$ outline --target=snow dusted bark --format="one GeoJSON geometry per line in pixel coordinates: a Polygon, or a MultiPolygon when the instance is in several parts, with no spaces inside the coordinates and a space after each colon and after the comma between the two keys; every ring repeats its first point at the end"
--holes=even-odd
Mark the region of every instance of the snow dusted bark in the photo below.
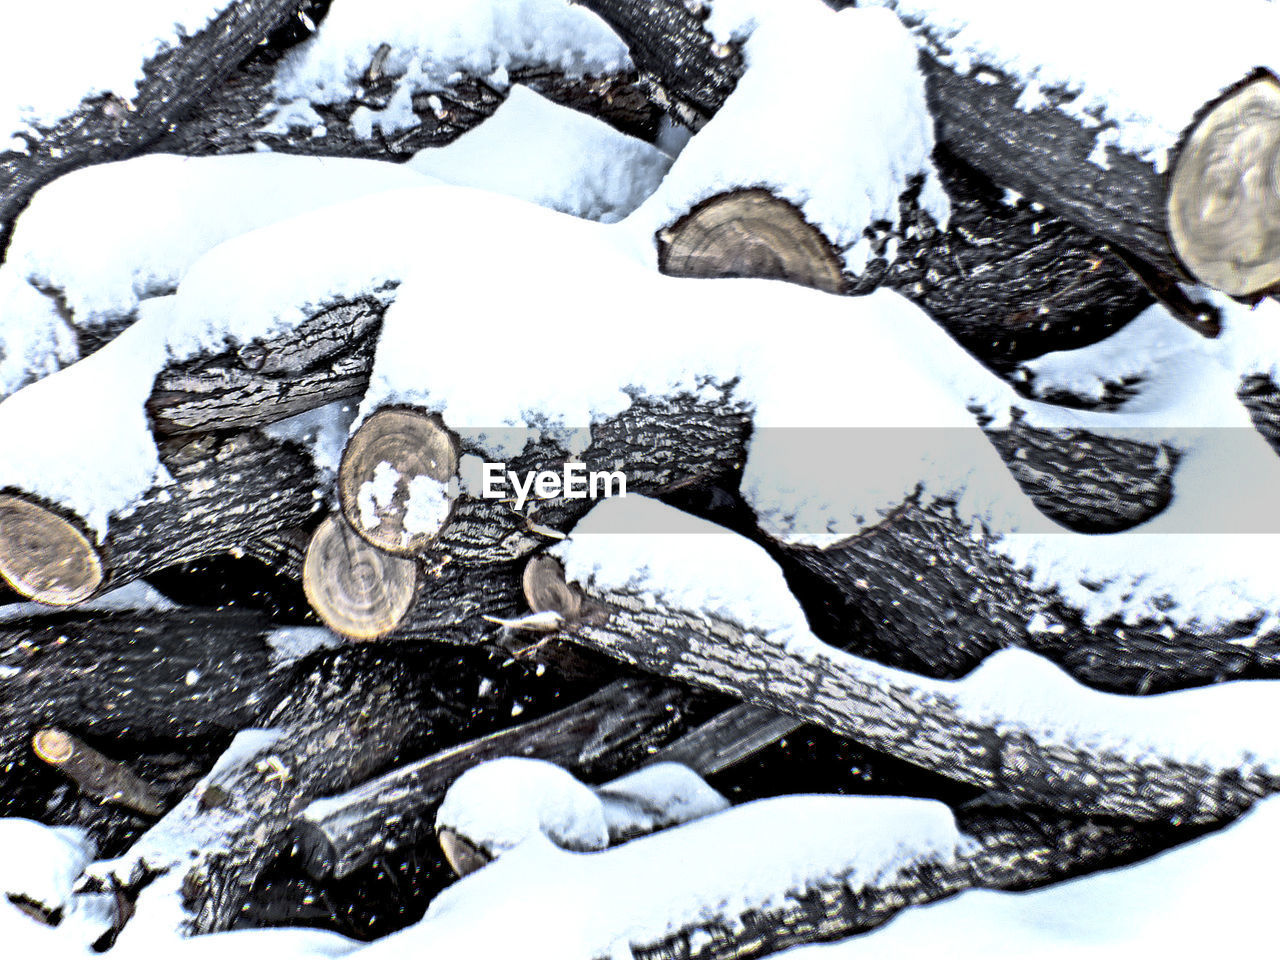
{"type": "Polygon", "coordinates": [[[149,744],[197,745],[249,726],[261,708],[278,697],[284,677],[274,667],[269,624],[256,614],[225,611],[141,610],[136,611],[53,613],[0,623],[0,710],[0,815],[39,816],[47,798],[48,778],[42,777],[30,748],[32,736],[44,726],[93,736],[109,752],[112,744],[130,754],[149,744]]]}
{"type": "Polygon", "coordinates": [[[313,493],[325,485],[311,458],[299,446],[249,432],[218,437],[206,436],[163,447],[160,458],[174,482],[155,486],[110,519],[105,537],[99,540],[79,518],[32,495],[16,492],[0,494],[0,574],[23,595],[47,604],[70,605],[173,564],[223,552],[242,550],[257,540],[269,540],[309,523],[318,505],[313,493]]]}
{"type": "Polygon", "coordinates": [[[280,337],[256,341],[223,353],[170,364],[158,376],[147,407],[157,433],[162,436],[244,428],[270,423],[340,400],[359,395],[366,388],[385,304],[368,299],[356,299],[326,308],[280,337]]]}
{"type": "MultiPolygon", "coordinates": [[[[657,674],[702,685],[821,724],[864,745],[980,788],[1007,792],[1033,804],[1064,811],[1147,820],[1175,817],[1191,822],[1208,822],[1233,815],[1280,786],[1272,765],[1245,761],[1251,750],[1222,749],[1219,761],[1206,761],[1199,748],[1182,747],[1176,731],[1144,727],[1143,710],[1155,726],[1180,702],[1183,710],[1220,710],[1232,702],[1218,687],[1166,695],[1179,700],[1113,699],[1078,686],[1032,655],[1007,651],[966,681],[935,681],[817,646],[774,566],[763,557],[731,567],[720,553],[707,554],[707,584],[670,581],[691,571],[694,537],[641,539],[627,534],[586,533],[557,548],[589,582],[563,585],[554,601],[567,622],[566,635],[575,642],[657,674]],[[1021,699],[1004,704],[987,689],[1000,681],[1029,702],[1063,703],[1062,711],[1031,717],[1021,699]],[[1101,723],[1115,739],[1150,740],[1140,749],[1099,746],[1084,730],[1101,723]],[[604,549],[636,559],[607,561],[604,549]],[[787,608],[785,627],[768,626],[787,608]],[[732,589],[742,592],[739,605],[730,599],[732,589]],[[1028,691],[1037,682],[1045,687],[1040,694],[1028,691]],[[1216,708],[1206,703],[1221,692],[1216,708]]],[[[1277,697],[1266,685],[1237,695],[1241,700],[1240,743],[1270,734],[1250,726],[1244,696],[1277,697]]],[[[548,581],[560,572],[554,559],[534,558],[548,581]]],[[[656,523],[663,519],[636,497],[629,506],[656,523]]],[[[912,571],[928,568],[922,558],[913,558],[912,571]]],[[[743,540],[739,553],[755,555],[743,540]]]]}
{"type": "MultiPolygon", "coordinates": [[[[1251,173],[1271,164],[1280,145],[1280,85],[1272,75],[1232,78],[1241,85],[1204,104],[1172,153],[1167,175],[1148,160],[1114,148],[1104,150],[1105,162],[1098,162],[1098,126],[1075,119],[1059,108],[1074,96],[1066,91],[1039,90],[1044,102],[1034,110],[1019,109],[1027,86],[994,66],[971,58],[968,70],[954,67],[947,36],[903,9],[904,20],[917,25],[923,49],[922,64],[929,81],[930,107],[938,122],[938,138],[959,156],[1001,184],[1047,204],[1049,208],[1171,277],[1196,280],[1234,295],[1262,294],[1280,284],[1280,250],[1263,224],[1280,210],[1280,193],[1251,173]]],[[[1154,76],[1149,82],[1152,98],[1158,97],[1161,84],[1154,76]]],[[[1170,64],[1172,70],[1188,69],[1181,64],[1170,64]]]]}
{"type": "MultiPolygon", "coordinates": [[[[261,718],[262,730],[245,732],[199,784],[117,860],[96,864],[88,873],[109,889],[117,884],[136,898],[140,892],[152,909],[139,909],[133,925],[182,923],[184,934],[198,934],[230,928],[259,873],[278,853],[297,812],[311,797],[346,788],[386,766],[401,752],[421,744],[448,713],[409,664],[385,651],[345,650],[314,660],[281,701],[261,718]],[[152,883],[176,901],[174,913],[156,908],[144,889],[152,883]]],[[[148,931],[126,929],[122,937],[146,938],[148,931]]]]}
{"type": "Polygon", "coordinates": [[[75,112],[40,132],[39,140],[28,142],[26,153],[0,151],[0,249],[7,243],[13,219],[36,190],[60,174],[81,165],[120,158],[140,150],[169,131],[258,45],[272,29],[294,13],[298,0],[237,0],[230,2],[202,30],[175,47],[165,49],[141,66],[146,78],[139,83],[137,94],[129,102],[113,94],[86,99],[75,112]]]}
{"type": "MultiPolygon", "coordinates": [[[[818,9],[804,9],[793,25],[782,14],[766,19],[746,43],[756,56],[739,85],[737,71],[715,105],[729,104],[676,161],[666,181],[640,213],[655,230],[660,270],[683,277],[755,276],[785,279],[837,293],[863,294],[885,285],[915,301],[974,353],[999,370],[1060,344],[1091,342],[1123,325],[1150,300],[1140,280],[1099,241],[1030,203],[1012,201],[986,179],[944,151],[933,152],[932,126],[911,40],[893,20],[877,13],[850,11],[839,15],[818,9]],[[879,115],[867,115],[856,91],[880,83],[895,100],[879,115]],[[825,164],[829,154],[848,155],[847,196],[834,189],[825,164]],[[836,79],[828,65],[814,78],[806,72],[811,59],[819,65],[846,57],[856,66],[836,79]],[[787,142],[757,122],[760,115],[781,116],[790,125],[787,142]],[[831,33],[815,46],[811,33],[831,33]],[[900,57],[884,55],[898,44],[900,57]]],[[[664,18],[637,19],[623,30],[637,59],[671,38],[660,33],[664,18]]],[[[721,49],[682,4],[656,3],[674,17],[721,49]]],[[[735,58],[726,56],[710,66],[723,71],[735,58]]],[[[630,16],[646,5],[618,4],[630,16]]],[[[678,74],[689,64],[667,67],[678,74]]]]}
{"type": "MultiPolygon", "coordinates": [[[[1224,80],[1182,118],[1186,128],[1179,142],[1167,144],[1169,176],[1148,158],[1114,147],[1119,136],[1099,141],[1099,125],[1060,109],[1077,95],[1075,90],[1034,88],[996,67],[1002,59],[952,47],[956,22],[965,11],[908,0],[886,1],[918,35],[939,142],[996,183],[1039,201],[1088,232],[1122,248],[1159,273],[1178,279],[1193,278],[1237,296],[1263,293],[1280,283],[1280,246],[1268,226],[1280,208],[1280,194],[1265,174],[1280,147],[1280,83],[1267,70],[1250,75],[1251,63],[1224,80]],[[1029,96],[1035,109],[1020,107],[1029,96]]],[[[598,13],[624,38],[645,74],[655,77],[677,116],[704,121],[723,105],[744,68],[735,43],[719,43],[702,22],[702,8],[670,0],[630,3],[613,0],[585,0],[584,5],[598,13]]],[[[1162,86],[1156,74],[1141,81],[1154,117],[1161,109],[1162,86]]],[[[1163,69],[1180,72],[1197,70],[1196,62],[1166,53],[1163,69]]],[[[1080,48],[1080,78],[1088,77],[1090,50],[1080,48]]],[[[1013,48],[1006,58],[1023,60],[1036,54],[1013,48]]],[[[1191,46],[1200,41],[1190,21],[1184,37],[1191,46]]]]}
{"type": "Polygon", "coordinates": [[[1223,625],[1175,624],[1148,618],[1131,621],[1118,615],[1093,623],[1054,590],[1038,586],[1031,574],[1018,568],[991,546],[991,534],[974,538],[971,525],[960,518],[950,504],[909,501],[871,530],[828,547],[789,546],[782,550],[817,579],[835,587],[839,594],[875,624],[870,650],[888,662],[941,675],[956,676],[975,666],[986,656],[1007,646],[1020,646],[1045,655],[1082,680],[1105,690],[1145,693],[1239,677],[1273,676],[1280,656],[1280,638],[1269,632],[1261,637],[1256,616],[1223,625]]]}

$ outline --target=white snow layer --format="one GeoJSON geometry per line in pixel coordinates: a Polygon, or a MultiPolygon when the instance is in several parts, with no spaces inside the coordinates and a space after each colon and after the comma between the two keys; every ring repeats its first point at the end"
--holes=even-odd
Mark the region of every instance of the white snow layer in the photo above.
{"type": "Polygon", "coordinates": [[[62,906],[71,894],[73,885],[94,854],[94,846],[85,829],[69,827],[50,828],[30,820],[15,818],[0,818],[0,901],[8,895],[22,896],[51,911],[62,906]]]}
{"type": "Polygon", "coordinates": [[[1280,799],[1267,800],[1224,830],[1132,866],[1106,871],[1029,892],[967,891],[946,901],[908,908],[886,926],[834,944],[799,948],[777,955],[788,960],[926,960],[944,952],[950,960],[986,960],[998,956],[1052,960],[1071,960],[1084,956],[1101,960],[1127,960],[1135,956],[1196,957],[1249,955],[1271,936],[1274,864],[1280,856],[1280,799]]]}
{"type": "Polygon", "coordinates": [[[136,95],[146,62],[163,51],[178,46],[182,39],[199,32],[217,13],[233,4],[228,0],[137,0],[115,7],[90,0],[65,0],[43,4],[7,3],[0,12],[0,155],[10,150],[25,154],[40,137],[39,131],[72,114],[84,99],[109,94],[128,102],[136,95]]]}
{"type": "MultiPolygon", "coordinates": [[[[183,275],[198,258],[223,241],[265,225],[313,209],[391,189],[421,186],[432,181],[403,165],[373,160],[265,154],[198,157],[156,154],[84,168],[65,175],[40,190],[17,220],[4,269],[12,269],[34,286],[60,294],[76,326],[98,326],[132,317],[141,299],[172,293],[183,275]]],[[[0,285],[0,323],[8,324],[5,290],[0,285]]]]}
{"type": "Polygon", "coordinates": [[[11,264],[0,264],[0,399],[14,392],[28,383],[54,372],[78,358],[79,353],[74,332],[59,311],[55,300],[31,286],[11,264]]]}
{"type": "Polygon", "coordinates": [[[437,813],[436,829],[449,828],[496,858],[538,834],[564,850],[603,851],[612,840],[625,839],[721,812],[729,807],[728,801],[686,766],[675,763],[655,763],[596,788],[587,786],[559,766],[545,761],[509,756],[480,764],[463,773],[450,787],[437,813]]]}
{"type": "Polygon", "coordinates": [[[672,160],[656,147],[618,131],[602,121],[550,101],[526,87],[516,84],[494,115],[447,146],[420,150],[407,165],[452,184],[494,190],[572,215],[611,223],[625,217],[656,189],[672,160]]]}
{"type": "Polygon", "coordinates": [[[561,851],[539,834],[440,894],[419,923],[369,945],[362,955],[370,960],[422,956],[526,957],[535,960],[591,960],[604,956],[626,957],[628,945],[656,941],[672,929],[723,913],[736,915],[806,889],[823,880],[841,876],[853,891],[866,884],[887,880],[918,862],[954,858],[960,839],[949,809],[937,802],[894,798],[798,796],[758,801],[596,854],[561,851]]]}
{"type": "Polygon", "coordinates": [[[659,188],[629,221],[638,232],[650,234],[685,215],[694,205],[722,192],[761,186],[794,204],[844,255],[846,268],[860,274],[870,251],[863,234],[875,221],[899,222],[899,199],[913,177],[924,178],[920,204],[940,225],[948,222],[949,202],[932,166],[933,122],[927,108],[914,42],[896,18],[884,11],[851,9],[836,13],[814,0],[785,6],[785,15],[767,19],[744,43],[747,70],[723,106],[681,153],[659,188]]]}
{"type": "Polygon", "coordinates": [[[315,35],[286,56],[278,70],[274,83],[276,99],[296,113],[301,99],[314,105],[344,102],[360,94],[376,58],[383,58],[378,73],[395,79],[395,89],[387,108],[377,112],[361,107],[351,119],[357,135],[368,138],[376,125],[386,135],[416,124],[410,102],[414,93],[442,90],[463,76],[484,77],[495,87],[506,87],[510,70],[528,66],[546,66],[572,76],[604,74],[627,69],[630,62],[625,46],[598,17],[563,0],[438,0],[426,5],[410,0],[336,0],[315,35]]]}
{"type": "Polygon", "coordinates": [[[960,716],[978,725],[998,721],[1005,731],[1024,731],[1038,742],[1113,752],[1136,761],[1160,756],[1189,765],[1280,771],[1280,680],[1237,681],[1144,697],[1099,692],[1080,684],[1047,659],[1014,647],[994,653],[963,679],[950,681],[930,679],[855,656],[826,645],[812,634],[779,569],[759,545],[733,534],[688,536],[703,529],[704,521],[684,520],[673,507],[633,495],[603,501],[551,552],[563,560],[567,578],[598,594],[620,593],[638,597],[642,603],[732,623],[816,665],[831,663],[883,689],[898,689],[924,706],[948,700],[960,716]],[[665,531],[645,536],[621,531],[647,528],[665,531]]]}
{"type": "Polygon", "coordinates": [[[1180,4],[1173,7],[1159,0],[1088,0],[1055,10],[1017,0],[872,0],[895,10],[908,23],[919,24],[919,31],[945,48],[944,61],[964,75],[987,66],[1010,76],[1022,91],[1017,105],[1028,112],[1048,104],[1045,90],[1063,91],[1069,98],[1055,108],[1098,131],[1094,160],[1104,166],[1106,146],[1149,160],[1160,172],[1198,110],[1261,66],[1280,73],[1280,6],[1267,0],[1228,0],[1208,6],[1180,4]]]}

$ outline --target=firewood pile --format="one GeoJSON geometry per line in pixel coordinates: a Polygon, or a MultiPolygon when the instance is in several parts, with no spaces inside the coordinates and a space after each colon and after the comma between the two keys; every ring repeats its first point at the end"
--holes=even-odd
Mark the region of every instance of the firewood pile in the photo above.
{"type": "MultiPolygon", "coordinates": [[[[965,890],[1045,891],[1145,868],[1259,826],[1280,783],[1280,306],[1280,12],[1264,0],[1236,0],[1213,21],[1134,0],[1100,39],[1088,11],[1029,10],[1014,2],[643,0],[478,0],[441,4],[213,0],[175,24],[142,5],[101,27],[127,68],[103,55],[0,96],[0,847],[0,932],[59,955],[169,956],[198,934],[218,958],[256,942],[288,959],[347,955],[749,958],[834,940],[868,950],[965,890]]],[[[0,33],[35,30],[46,14],[0,12],[0,33]]]]}

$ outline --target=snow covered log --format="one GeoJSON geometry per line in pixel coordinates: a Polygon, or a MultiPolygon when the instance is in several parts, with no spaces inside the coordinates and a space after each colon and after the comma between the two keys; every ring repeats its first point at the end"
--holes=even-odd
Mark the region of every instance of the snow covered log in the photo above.
{"type": "MultiPolygon", "coordinates": [[[[0,250],[7,244],[13,219],[36,190],[64,172],[86,164],[117,159],[141,149],[164,134],[228,74],[278,25],[293,14],[298,0],[210,0],[177,14],[161,5],[136,5],[125,10],[79,9],[72,27],[84,45],[62,57],[49,57],[37,52],[6,64],[5,95],[0,105],[0,250]]],[[[50,11],[49,37],[68,27],[57,11],[50,11]]]]}
{"type": "Polygon", "coordinates": [[[567,578],[552,557],[533,558],[548,583],[562,576],[559,588],[530,598],[531,606],[555,605],[570,640],[660,675],[692,682],[816,722],[869,747],[980,788],[1003,791],[1047,809],[1148,821],[1172,818],[1202,823],[1230,817],[1280,786],[1280,746],[1270,725],[1280,709],[1280,685],[1273,681],[1242,681],[1148,697],[1126,697],[1085,688],[1042,657],[1010,648],[993,655],[963,680],[934,680],[835,650],[816,640],[775,563],[759,548],[716,527],[640,497],[599,504],[569,539],[551,551],[568,563],[567,578]],[[620,532],[625,529],[661,531],[659,536],[620,532]]]}
{"type": "MultiPolygon", "coordinates": [[[[656,238],[658,268],[672,275],[698,277],[750,276],[783,279],[835,293],[862,294],[886,285],[914,301],[985,362],[999,370],[1058,345],[1091,342],[1125,324],[1150,300],[1141,282],[1103,243],[1031,203],[1019,202],[946,152],[936,150],[915,48],[902,25],[882,11],[832,12],[810,0],[765,19],[745,43],[749,67],[723,106],[677,158],[664,182],[630,221],[656,238]],[[787,137],[759,125],[759,116],[787,117],[787,137]],[[841,177],[830,176],[830,156],[844,158],[841,177]]],[[[645,44],[662,21],[645,20],[645,44]]],[[[627,5],[632,12],[654,4],[627,5]]]]}
{"type": "Polygon", "coordinates": [[[1280,61],[1268,40],[1280,27],[1280,19],[1269,3],[1244,4],[1217,21],[1168,16],[1156,3],[1131,4],[1117,21],[1112,7],[1099,1],[1023,30],[1016,4],[938,4],[925,0],[879,0],[910,24],[920,43],[939,140],[1000,185],[1019,191],[1176,279],[1192,279],[1235,296],[1257,296],[1280,286],[1280,243],[1273,226],[1280,213],[1280,191],[1270,174],[1280,150],[1280,61]],[[1106,37],[1097,38],[1096,23],[1108,22],[1106,37]]]}
{"type": "Polygon", "coordinates": [[[222,352],[169,364],[159,375],[146,405],[158,436],[172,436],[216,430],[243,429],[275,422],[361,393],[366,386],[385,304],[361,298],[327,307],[286,332],[272,338],[263,338],[222,352]]]}
{"type": "MultiPolygon", "coordinates": [[[[726,478],[739,466],[751,424],[746,411],[723,390],[710,388],[701,396],[681,395],[637,401],[621,414],[591,428],[589,443],[579,452],[555,440],[536,442],[508,462],[501,483],[507,495],[485,496],[489,482],[480,474],[480,459],[438,416],[419,408],[384,406],[364,420],[347,445],[339,472],[338,491],[345,518],[359,535],[381,550],[402,556],[427,551],[463,562],[493,563],[522,557],[555,538],[557,529],[570,525],[588,509],[591,500],[560,483],[560,491],[548,497],[525,486],[523,496],[510,485],[546,471],[563,477],[574,464],[574,482],[597,497],[635,492],[655,493],[726,478]]],[[[511,435],[533,438],[531,431],[510,430],[511,435]]]]}
{"type": "Polygon", "coordinates": [[[99,539],[81,518],[36,496],[12,489],[0,495],[0,575],[25,597],[53,605],[72,605],[178,562],[246,548],[247,544],[306,526],[318,507],[314,493],[325,485],[311,458],[300,447],[252,432],[177,441],[161,450],[161,461],[171,480],[158,484],[109,519],[105,535],[99,539]]]}
{"type": "Polygon", "coordinates": [[[637,957],[755,958],[790,947],[854,934],[885,922],[905,906],[932,901],[972,886],[1025,888],[1129,859],[1152,848],[1151,832],[1112,823],[1021,815],[956,819],[942,803],[908,798],[792,796],[757,801],[598,853],[573,853],[558,849],[539,833],[445,891],[432,903],[422,921],[367,949],[374,960],[407,955],[511,955],[530,948],[546,956],[599,957],[625,950],[637,957]],[[518,903],[518,923],[509,914],[518,903]]]}
{"type": "Polygon", "coordinates": [[[434,821],[439,842],[451,867],[458,876],[467,876],[537,836],[566,851],[593,852],[724,811],[730,804],[691,769],[675,763],[648,764],[638,770],[598,786],[588,786],[561,767],[548,760],[506,756],[485,761],[464,772],[449,786],[434,821]]]}
{"type": "Polygon", "coordinates": [[[318,879],[332,875],[342,879],[370,861],[385,848],[404,844],[431,830],[431,815],[452,782],[464,771],[484,761],[509,756],[537,758],[560,764],[588,778],[623,770],[646,758],[649,750],[689,725],[695,699],[685,689],[646,680],[619,680],[583,700],[541,718],[453,746],[335,796],[317,799],[304,809],[295,827],[297,845],[309,873],[318,879]]]}
{"type": "Polygon", "coordinates": [[[389,651],[360,648],[325,654],[312,661],[279,703],[260,717],[261,728],[244,730],[197,786],[118,859],[94,864],[87,873],[104,889],[122,889],[138,901],[138,910],[118,942],[173,932],[176,924],[188,935],[224,930],[232,926],[260,870],[279,854],[298,811],[313,797],[349,787],[389,766],[401,752],[420,748],[440,721],[451,716],[425,678],[389,651]],[[161,908],[156,899],[171,901],[169,909],[161,908]],[[146,930],[147,924],[159,924],[164,930],[146,930]]]}
{"type": "MultiPolygon", "coordinates": [[[[922,47],[921,59],[939,142],[1001,187],[1015,190],[1177,281],[1191,278],[1236,296],[1263,294],[1280,284],[1280,244],[1270,226],[1280,214],[1280,193],[1266,174],[1280,149],[1280,64],[1267,40],[1277,29],[1275,12],[1262,0],[1208,26],[1214,36],[1206,38],[1199,19],[1165,17],[1157,4],[1137,4],[1106,32],[1115,49],[1101,55],[1093,32],[1078,32],[1109,19],[1110,7],[1101,2],[1063,14],[1060,20],[1026,29],[1017,4],[938,4],[930,0],[879,0],[912,27],[922,47]],[[1161,21],[1158,39],[1147,27],[1161,21]],[[1135,49],[1132,36],[1148,37],[1135,49]]],[[[583,0],[623,37],[644,74],[655,77],[681,117],[707,118],[725,103],[744,69],[749,77],[760,35],[775,32],[803,12],[793,7],[752,17],[733,11],[703,22],[702,7],[691,10],[675,0],[583,0]]],[[[819,20],[805,11],[810,35],[796,37],[797,55],[809,63],[828,39],[812,28],[819,20]]],[[[848,60],[831,50],[839,70],[848,70],[848,60]]],[[[812,83],[812,69],[804,69],[796,81],[812,83]]]]}
{"type": "Polygon", "coordinates": [[[270,625],[257,613],[143,608],[132,610],[94,610],[23,615],[3,610],[0,629],[0,761],[0,815],[39,815],[50,779],[42,775],[29,747],[33,736],[41,727],[55,727],[93,737],[105,751],[122,744],[129,754],[147,744],[190,744],[228,735],[251,724],[260,710],[278,697],[283,685],[282,660],[270,625]]]}

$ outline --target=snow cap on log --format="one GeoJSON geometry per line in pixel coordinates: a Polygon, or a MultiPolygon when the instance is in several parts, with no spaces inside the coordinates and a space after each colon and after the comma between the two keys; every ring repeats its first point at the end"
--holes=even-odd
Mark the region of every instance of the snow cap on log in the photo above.
{"type": "Polygon", "coordinates": [[[655,190],[671,163],[671,158],[653,145],[620,132],[599,119],[552,102],[524,85],[515,85],[493,116],[449,145],[420,150],[405,166],[449,183],[508,194],[570,215],[608,223],[624,218],[655,190]]]}
{"type": "Polygon", "coordinates": [[[1115,5],[1099,0],[1073,5],[1048,18],[1028,16],[1026,7],[1012,0],[876,0],[897,12],[919,36],[942,142],[998,182],[1041,201],[1177,279],[1185,271],[1199,281],[1238,297],[1264,294],[1280,287],[1280,191],[1273,174],[1280,147],[1280,60],[1275,39],[1280,33],[1280,10],[1265,0],[1234,0],[1211,11],[1190,8],[1171,14],[1167,5],[1151,0],[1115,5]]]}
{"type": "Polygon", "coordinates": [[[481,76],[500,91],[508,85],[509,71],[526,66],[550,67],[571,76],[615,74],[631,65],[624,45],[600,20],[565,0],[474,0],[424,7],[395,0],[335,0],[315,35],[285,56],[274,80],[275,96],[287,111],[303,104],[325,105],[360,97],[368,84],[382,77],[394,78],[394,91],[387,106],[379,110],[361,109],[350,118],[354,132],[364,140],[373,136],[375,127],[387,136],[418,123],[413,107],[413,96],[443,90],[460,75],[481,76]]]}
{"type": "Polygon", "coordinates": [[[252,154],[200,157],[152,154],[123,161],[96,165],[69,173],[38,191],[16,222],[5,261],[36,287],[60,299],[76,328],[99,328],[132,320],[141,299],[173,293],[185,273],[201,256],[220,243],[257,228],[321,207],[387,190],[420,186],[433,181],[405,166],[379,161],[277,154],[252,154]]]}
{"type": "Polygon", "coordinates": [[[659,236],[659,263],[666,272],[732,276],[752,273],[801,280],[835,292],[841,283],[819,264],[833,256],[836,272],[861,273],[872,251],[866,232],[877,222],[898,223],[902,193],[921,180],[920,206],[940,225],[946,225],[950,204],[932,165],[933,131],[914,45],[899,21],[881,11],[849,10],[836,13],[815,2],[789,5],[786,16],[766,18],[743,45],[747,69],[724,105],[682,152],[657,191],[627,222],[639,231],[659,236]],[[793,206],[799,215],[785,213],[785,205],[718,210],[733,194],[758,188],[793,206]],[[812,234],[814,266],[789,265],[797,237],[812,234]],[[759,228],[746,232],[734,222],[744,218],[759,228]],[[694,270],[690,260],[711,260],[694,270]]]}

